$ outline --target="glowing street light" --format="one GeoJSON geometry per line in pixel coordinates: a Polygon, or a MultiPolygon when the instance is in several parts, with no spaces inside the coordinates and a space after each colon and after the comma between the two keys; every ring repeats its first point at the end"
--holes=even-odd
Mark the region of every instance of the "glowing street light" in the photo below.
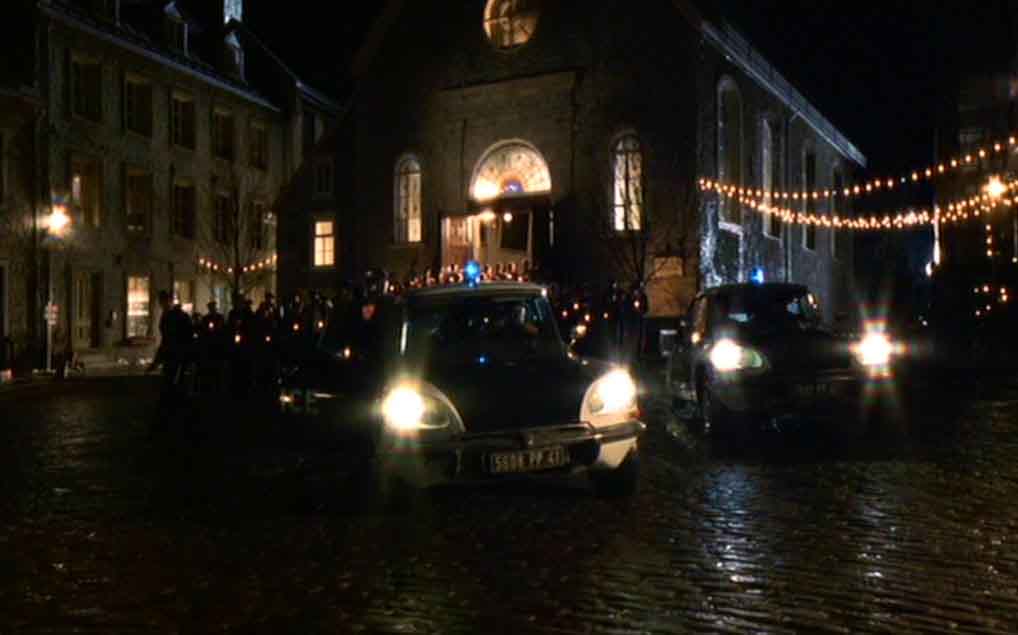
{"type": "Polygon", "coordinates": [[[48,218],[48,229],[55,234],[60,234],[70,223],[70,218],[67,213],[64,205],[57,204],[53,206],[48,218]]]}
{"type": "Polygon", "coordinates": [[[998,176],[992,176],[984,189],[984,190],[989,197],[995,200],[999,199],[1006,193],[1008,188],[998,176]]]}

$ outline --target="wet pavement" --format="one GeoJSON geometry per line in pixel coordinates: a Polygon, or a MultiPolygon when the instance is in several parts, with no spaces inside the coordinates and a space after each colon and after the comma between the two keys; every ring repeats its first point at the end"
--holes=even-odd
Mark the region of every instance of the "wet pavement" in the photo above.
{"type": "Polygon", "coordinates": [[[257,406],[205,419],[191,414],[167,429],[159,429],[153,416],[154,379],[92,379],[0,391],[0,633],[299,632],[481,633],[1018,632],[1018,378],[954,381],[910,390],[908,419],[867,434],[849,420],[820,431],[807,428],[767,434],[748,448],[729,448],[694,431],[659,404],[650,407],[640,494],[631,502],[593,498],[584,481],[431,491],[408,510],[378,510],[357,496],[356,457],[338,427],[262,420],[257,406]]]}

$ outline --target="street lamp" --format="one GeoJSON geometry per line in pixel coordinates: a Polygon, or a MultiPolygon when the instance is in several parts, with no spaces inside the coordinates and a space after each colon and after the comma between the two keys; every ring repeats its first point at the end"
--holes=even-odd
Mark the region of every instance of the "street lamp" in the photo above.
{"type": "Polygon", "coordinates": [[[1004,183],[999,176],[991,176],[984,190],[989,197],[994,200],[1000,199],[1008,190],[1007,186],[1004,183]]]}
{"type": "Polygon", "coordinates": [[[48,215],[44,216],[42,224],[43,243],[46,259],[46,301],[44,317],[46,324],[46,368],[48,372],[53,370],[53,333],[54,327],[58,320],[59,308],[53,302],[54,291],[53,286],[53,250],[57,243],[53,239],[63,238],[71,226],[71,220],[64,197],[54,197],[48,215]]]}

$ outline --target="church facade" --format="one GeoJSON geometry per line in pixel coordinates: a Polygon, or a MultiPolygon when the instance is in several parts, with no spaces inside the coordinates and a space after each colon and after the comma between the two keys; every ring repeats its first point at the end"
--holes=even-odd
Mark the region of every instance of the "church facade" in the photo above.
{"type": "MultiPolygon", "coordinates": [[[[367,37],[354,66],[356,87],[347,112],[315,152],[335,170],[334,191],[324,198],[313,196],[316,179],[307,165],[291,190],[308,194],[291,196],[279,218],[280,290],[332,292],[367,268],[382,268],[400,278],[476,260],[485,265],[535,269],[558,282],[604,284],[610,280],[647,285],[652,315],[680,314],[698,289],[763,273],[765,279],[807,282],[829,307],[849,301],[853,253],[850,237],[824,228],[788,224],[697,188],[701,177],[760,190],[824,189],[848,182],[866,158],[719,15],[701,12],[685,1],[659,0],[638,3],[519,0],[467,0],[439,3],[390,2],[367,37]]],[[[806,199],[800,212],[818,215],[849,213],[806,199]]]]}

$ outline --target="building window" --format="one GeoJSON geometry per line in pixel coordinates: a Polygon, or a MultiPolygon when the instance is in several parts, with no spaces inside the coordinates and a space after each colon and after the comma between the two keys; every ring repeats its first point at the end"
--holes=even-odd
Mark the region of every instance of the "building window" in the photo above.
{"type": "MultiPolygon", "coordinates": [[[[844,177],[840,169],[835,169],[832,179],[833,194],[830,200],[830,210],[831,216],[847,217],[845,206],[848,201],[840,195],[844,189],[844,177]]],[[[848,243],[849,233],[846,229],[830,228],[831,236],[831,243],[832,257],[840,258],[848,254],[848,243]]]]}
{"type": "Polygon", "coordinates": [[[244,79],[244,52],[234,36],[231,35],[231,40],[226,43],[226,54],[229,71],[238,78],[244,79]]]}
{"type": "Polygon", "coordinates": [[[127,337],[147,337],[150,333],[151,300],[150,295],[150,278],[146,276],[129,276],[127,282],[127,337]]]}
{"type": "Polygon", "coordinates": [[[522,45],[530,40],[536,28],[539,15],[537,0],[488,0],[484,15],[484,29],[487,36],[493,45],[500,49],[511,49],[522,45]]]}
{"type": "Polygon", "coordinates": [[[178,182],[173,185],[173,210],[171,228],[173,234],[188,239],[194,239],[195,231],[196,196],[193,184],[186,182],[178,182]]]}
{"type": "Polygon", "coordinates": [[[101,195],[101,174],[99,162],[93,158],[76,155],[71,158],[71,181],[70,186],[72,203],[77,209],[84,224],[88,226],[99,227],[101,223],[101,211],[100,207],[101,195]]]}
{"type": "MultiPolygon", "coordinates": [[[[778,185],[780,177],[780,148],[778,144],[778,136],[774,132],[774,124],[772,120],[764,119],[761,130],[761,188],[765,193],[768,205],[776,205],[776,200],[770,194],[778,185]]],[[[776,238],[780,237],[782,229],[781,218],[775,214],[765,213],[763,217],[763,231],[765,236],[776,238]]]]}
{"type": "Polygon", "coordinates": [[[183,311],[187,313],[194,313],[195,284],[193,280],[175,280],[173,284],[173,300],[174,304],[180,305],[183,311]]]}
{"type": "Polygon", "coordinates": [[[333,164],[330,159],[320,159],[315,166],[314,179],[314,191],[317,196],[330,196],[333,192],[333,185],[334,177],[333,164]]]}
{"type": "Polygon", "coordinates": [[[102,87],[102,67],[98,62],[82,58],[74,57],[71,64],[71,88],[73,113],[77,116],[96,122],[100,122],[102,118],[102,103],[101,99],[102,87]]]}
{"type": "Polygon", "coordinates": [[[331,221],[316,221],[314,224],[314,242],[313,246],[314,254],[314,267],[332,267],[335,263],[335,246],[334,223],[331,221]]]}
{"type": "Polygon", "coordinates": [[[215,203],[213,229],[213,236],[214,240],[221,244],[230,244],[233,231],[231,220],[232,202],[230,195],[223,193],[218,193],[215,198],[215,203]]]}
{"type": "MultiPolygon", "coordinates": [[[[731,80],[726,79],[721,82],[718,92],[718,112],[717,121],[718,133],[717,146],[718,180],[725,185],[741,187],[743,182],[742,165],[742,145],[743,141],[742,124],[742,106],[741,97],[737,87],[731,80]]],[[[742,219],[742,211],[739,202],[723,196],[720,205],[720,221],[741,227],[742,219]]]]}
{"type": "Polygon", "coordinates": [[[153,204],[153,178],[151,172],[131,168],[127,168],[125,176],[125,195],[126,211],[125,224],[129,233],[136,234],[143,234],[148,230],[153,204]]]}
{"type": "Polygon", "coordinates": [[[814,151],[806,150],[804,154],[803,171],[804,194],[803,199],[803,213],[807,215],[807,221],[803,226],[803,247],[809,250],[816,250],[816,227],[812,222],[816,215],[816,200],[812,195],[816,188],[816,156],[814,151]]]}
{"type": "Polygon", "coordinates": [[[232,160],[234,156],[234,120],[231,112],[216,109],[213,114],[213,126],[212,130],[213,152],[216,157],[229,160],[232,160]]]}
{"type": "Polygon", "coordinates": [[[259,201],[252,202],[251,217],[251,244],[253,249],[259,251],[265,249],[268,244],[266,232],[267,224],[267,212],[265,204],[259,201]]]}
{"type": "Polygon", "coordinates": [[[251,127],[250,132],[250,161],[252,166],[262,169],[267,169],[268,165],[268,130],[264,123],[260,122],[254,122],[251,127]]]}
{"type": "Polygon", "coordinates": [[[419,162],[411,157],[406,157],[399,162],[397,169],[395,224],[394,238],[396,243],[416,243],[421,241],[421,170],[419,162]]]}
{"type": "Polygon", "coordinates": [[[124,92],[125,126],[127,130],[146,136],[151,136],[153,124],[153,92],[152,85],[145,81],[133,78],[125,79],[124,92]]]}
{"type": "Polygon", "coordinates": [[[643,202],[643,163],[641,147],[638,138],[633,134],[626,134],[617,141],[613,149],[612,167],[613,171],[613,230],[618,231],[639,231],[642,226],[643,202]]]}
{"type": "Polygon", "coordinates": [[[171,133],[173,145],[194,150],[196,143],[196,113],[195,102],[192,96],[174,91],[171,100],[171,133]]]}

